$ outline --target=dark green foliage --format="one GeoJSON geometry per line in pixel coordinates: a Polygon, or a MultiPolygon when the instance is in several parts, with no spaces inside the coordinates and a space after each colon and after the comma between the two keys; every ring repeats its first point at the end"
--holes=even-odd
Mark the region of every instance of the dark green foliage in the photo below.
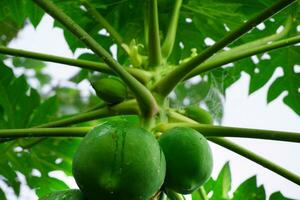
{"type": "Polygon", "coordinates": [[[71,190],[67,190],[54,192],[49,194],[45,196],[40,198],[39,200],[85,200],[85,199],[82,194],[80,190],[76,190],[75,189],[71,190]]]}
{"type": "MultiPolygon", "coordinates": [[[[235,200],[239,199],[260,200],[267,200],[264,187],[263,185],[257,186],[257,180],[255,175],[246,180],[237,187],[235,191],[233,191],[233,195],[229,194],[232,188],[231,175],[230,167],[228,161],[223,167],[220,172],[216,180],[210,178],[204,185],[204,189],[207,194],[212,193],[212,196],[208,200],[235,200]]],[[[279,192],[275,192],[271,194],[269,200],[292,200],[289,198],[285,197],[279,192]]],[[[203,200],[200,194],[200,189],[192,193],[192,200],[203,200]]]]}

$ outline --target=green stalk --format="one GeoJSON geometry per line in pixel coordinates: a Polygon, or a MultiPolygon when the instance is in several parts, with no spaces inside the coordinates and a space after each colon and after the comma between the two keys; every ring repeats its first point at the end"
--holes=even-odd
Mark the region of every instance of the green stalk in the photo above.
{"type": "Polygon", "coordinates": [[[12,138],[17,139],[15,138],[34,137],[41,137],[45,138],[50,137],[84,137],[86,133],[92,129],[92,127],[69,127],[65,128],[37,128],[17,129],[0,129],[0,138],[12,138]]]}
{"type": "Polygon", "coordinates": [[[155,115],[158,109],[156,102],[150,91],[145,87],[131,75],[116,61],[112,57],[104,48],[100,45],[83,29],[75,22],[68,16],[50,1],[46,0],[32,0],[43,9],[55,19],[65,26],[69,30],[77,37],[98,56],[117,74],[118,74],[122,79],[134,93],[138,101],[139,106],[143,116],[148,117],[155,115]]]}
{"type": "Polygon", "coordinates": [[[182,79],[196,67],[220,50],[222,49],[240,37],[245,34],[260,23],[267,19],[281,10],[297,0],[280,0],[269,8],[265,10],[256,16],[252,18],[242,25],[235,30],[230,32],[229,34],[219,41],[212,46],[206,49],[198,55],[192,58],[188,61],[183,63],[176,68],[163,78],[154,86],[154,90],[162,96],[165,97],[171,92],[182,79]]]}
{"type": "Polygon", "coordinates": [[[83,111],[84,112],[88,112],[97,110],[103,108],[107,106],[107,103],[106,102],[102,102],[100,103],[95,105],[83,111]]]}
{"type": "Polygon", "coordinates": [[[286,36],[289,32],[291,29],[293,22],[293,17],[289,15],[285,23],[283,31],[279,32],[281,33],[276,33],[259,39],[243,44],[235,47],[231,49],[231,51],[238,52],[250,49],[251,48],[257,47],[282,38],[286,36]]]}
{"type": "Polygon", "coordinates": [[[177,193],[172,190],[166,189],[165,191],[167,195],[167,197],[171,200],[184,200],[183,196],[181,194],[177,193]]]}
{"type": "Polygon", "coordinates": [[[232,151],[233,151],[238,154],[253,161],[258,164],[274,172],[291,181],[297,184],[298,185],[300,185],[300,176],[297,175],[274,163],[254,153],[249,150],[242,147],[230,141],[223,138],[209,138],[209,140],[232,151]]]}
{"type": "Polygon", "coordinates": [[[37,128],[62,127],[80,123],[97,119],[99,118],[112,116],[118,114],[118,115],[125,114],[137,114],[138,110],[136,106],[136,102],[132,100],[130,100],[121,103],[115,106],[109,108],[107,107],[101,108],[93,111],[81,113],[67,118],[51,122],[37,126],[37,128]]]}
{"type": "MultiPolygon", "coordinates": [[[[110,74],[114,74],[114,72],[107,65],[103,63],[84,60],[78,59],[74,59],[57,56],[47,54],[39,53],[28,51],[11,48],[3,47],[5,46],[0,46],[0,54],[4,54],[9,55],[22,57],[34,59],[43,61],[47,61],[56,63],[65,64],[71,66],[76,66],[81,68],[95,71],[102,72],[110,74]]],[[[147,82],[151,79],[151,75],[150,73],[140,69],[138,69],[126,67],[125,70],[142,82],[146,83],[147,82]]]]}
{"type": "Polygon", "coordinates": [[[148,31],[149,31],[148,36],[149,59],[149,65],[153,67],[159,66],[161,63],[162,58],[161,57],[161,50],[159,32],[159,24],[158,15],[157,0],[148,0],[149,2],[149,19],[148,17],[149,22],[149,26],[148,31]]]}
{"type": "MultiPolygon", "coordinates": [[[[137,114],[139,111],[134,100],[129,100],[109,108],[107,107],[102,108],[92,111],[82,113],[63,119],[43,124],[40,125],[33,128],[43,128],[60,127],[72,125],[101,118],[104,117],[110,117],[108,116],[127,114],[125,115],[132,114],[137,114]]],[[[10,141],[16,139],[14,138],[6,138],[4,139],[0,139],[0,143],[2,143],[10,141]]],[[[44,139],[40,139],[41,142],[44,139]]]]}
{"type": "Polygon", "coordinates": [[[194,129],[198,131],[206,137],[210,138],[211,137],[234,137],[247,138],[262,139],[282,141],[293,142],[300,143],[300,133],[280,131],[265,130],[257,129],[242,128],[230,127],[210,125],[203,124],[189,123],[171,123],[167,124],[163,124],[159,125],[154,129],[164,132],[169,129],[176,127],[189,127],[194,129]]]}
{"type": "Polygon", "coordinates": [[[98,23],[108,31],[115,40],[118,45],[123,48],[124,51],[128,54],[127,48],[124,48],[124,46],[127,46],[124,42],[122,38],[119,34],[110,24],[94,7],[90,2],[89,0],[81,0],[82,5],[85,7],[89,15],[98,23]]]}
{"type": "Polygon", "coordinates": [[[207,196],[207,194],[205,190],[204,186],[201,186],[198,191],[199,191],[200,198],[203,200],[209,200],[207,196]]]}
{"type": "Polygon", "coordinates": [[[170,22],[166,36],[162,46],[162,56],[166,59],[169,57],[172,52],[175,41],[177,29],[178,22],[180,11],[181,6],[182,4],[182,0],[176,0],[175,3],[173,10],[172,16],[170,22]]]}
{"type": "Polygon", "coordinates": [[[296,44],[300,42],[300,36],[297,36],[293,37],[281,40],[268,44],[262,45],[257,47],[246,49],[242,51],[239,51],[231,50],[217,54],[213,57],[197,67],[189,73],[187,75],[184,79],[188,79],[192,77],[200,74],[214,69],[222,66],[226,64],[234,62],[251,56],[270,51],[296,44]]]}
{"type": "Polygon", "coordinates": [[[145,48],[149,48],[148,40],[149,38],[149,13],[148,9],[149,5],[147,4],[150,2],[146,1],[145,0],[144,13],[144,36],[145,44],[145,48]]]}
{"type": "Polygon", "coordinates": [[[261,53],[292,45],[300,42],[300,36],[297,36],[289,38],[274,42],[270,44],[262,45],[261,46],[246,50],[238,52],[229,50],[230,51],[223,52],[208,60],[204,63],[200,65],[190,72],[186,77],[186,79],[190,78],[201,73],[212,70],[225,64],[227,64],[247,57],[261,53]]]}

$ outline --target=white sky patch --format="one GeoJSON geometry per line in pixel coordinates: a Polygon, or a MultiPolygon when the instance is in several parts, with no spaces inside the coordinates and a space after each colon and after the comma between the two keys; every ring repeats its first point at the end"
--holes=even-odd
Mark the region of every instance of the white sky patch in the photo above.
{"type": "Polygon", "coordinates": [[[264,53],[261,57],[262,60],[270,60],[271,58],[271,57],[268,53],[264,53]]]}
{"type": "Polygon", "coordinates": [[[22,152],[23,148],[19,146],[18,146],[14,148],[14,152],[22,152]]]}
{"type": "Polygon", "coordinates": [[[62,158],[58,158],[55,160],[55,164],[60,164],[64,161],[63,160],[62,158]]]}
{"type": "Polygon", "coordinates": [[[184,46],[183,42],[179,42],[179,46],[182,50],[184,47],[184,46]]]}
{"type": "Polygon", "coordinates": [[[184,105],[186,106],[189,105],[190,101],[190,99],[186,97],[185,99],[184,97],[183,104],[184,105]]]}
{"type": "Polygon", "coordinates": [[[192,23],[192,19],[191,18],[187,18],[184,20],[188,23],[192,23]]]}
{"type": "Polygon", "coordinates": [[[118,45],[114,44],[110,47],[110,52],[112,53],[112,57],[116,60],[117,60],[117,46],[118,45]]]}
{"type": "Polygon", "coordinates": [[[204,41],[207,46],[211,46],[215,44],[215,41],[212,39],[208,37],[207,36],[204,40],[204,41]]]}
{"type": "Polygon", "coordinates": [[[41,172],[40,171],[36,169],[32,169],[31,174],[33,176],[37,177],[41,177],[41,172]]]}
{"type": "Polygon", "coordinates": [[[107,30],[103,28],[104,29],[99,30],[98,33],[99,35],[108,36],[110,35],[108,31],[107,30]]]}
{"type": "Polygon", "coordinates": [[[275,19],[274,18],[270,18],[269,21],[274,22],[275,22],[275,19]]]}
{"type": "Polygon", "coordinates": [[[79,8],[85,12],[87,11],[85,7],[82,5],[81,4],[79,8]]]}
{"type": "Polygon", "coordinates": [[[223,65],[222,68],[233,67],[234,65],[234,63],[230,63],[223,65]]]}
{"type": "Polygon", "coordinates": [[[261,23],[257,25],[257,27],[256,25],[257,29],[262,30],[264,30],[266,27],[264,23],[261,23]]]}
{"type": "Polygon", "coordinates": [[[189,82],[193,83],[191,84],[196,84],[200,82],[201,81],[201,77],[198,75],[196,76],[195,76],[189,79],[189,82]]]}
{"type": "Polygon", "coordinates": [[[52,171],[48,173],[49,176],[53,178],[56,178],[62,180],[72,189],[77,189],[78,187],[74,178],[73,177],[67,176],[66,175],[63,171],[57,170],[56,171],[52,171]]]}
{"type": "Polygon", "coordinates": [[[300,73],[300,65],[294,65],[294,72],[296,73],[300,73]]]}
{"type": "Polygon", "coordinates": [[[254,64],[258,64],[259,62],[259,60],[257,56],[255,55],[253,56],[251,56],[251,60],[252,60],[254,64]]]}
{"type": "Polygon", "coordinates": [[[281,25],[281,27],[280,25],[276,31],[276,33],[279,33],[283,31],[284,30],[284,26],[281,25]]]}
{"type": "Polygon", "coordinates": [[[224,27],[227,32],[231,31],[229,30],[231,29],[227,26],[228,25],[224,23],[224,27]]]}
{"type": "Polygon", "coordinates": [[[177,98],[176,97],[176,93],[173,91],[167,96],[173,99],[177,98]]]}

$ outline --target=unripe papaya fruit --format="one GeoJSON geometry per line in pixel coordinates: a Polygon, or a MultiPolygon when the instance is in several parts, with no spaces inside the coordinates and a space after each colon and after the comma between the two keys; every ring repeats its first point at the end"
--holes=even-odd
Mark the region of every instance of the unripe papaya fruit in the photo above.
{"type": "Polygon", "coordinates": [[[73,175],[80,189],[87,198],[93,200],[99,199],[108,200],[149,200],[160,188],[163,183],[165,176],[166,165],[164,155],[157,141],[153,135],[147,131],[139,127],[130,127],[128,121],[119,119],[115,119],[102,124],[90,131],[84,138],[78,148],[73,160],[73,175]]]}
{"type": "Polygon", "coordinates": [[[202,108],[197,106],[198,105],[192,105],[187,107],[186,107],[184,111],[184,114],[190,118],[200,123],[205,124],[213,124],[213,119],[210,113],[202,108]]]}
{"type": "Polygon", "coordinates": [[[99,78],[101,79],[95,81],[91,81],[91,85],[92,85],[98,97],[107,102],[107,103],[114,104],[121,102],[125,100],[127,96],[127,88],[125,84],[119,79],[114,77],[109,77],[105,78],[99,78]]]}
{"type": "Polygon", "coordinates": [[[159,139],[159,143],[163,150],[166,160],[167,170],[166,172],[165,187],[182,194],[188,194],[199,188],[203,183],[205,183],[210,176],[212,171],[213,163],[212,155],[211,150],[207,141],[204,136],[195,130],[190,128],[184,127],[176,127],[167,131],[161,135],[159,139]]]}
{"type": "Polygon", "coordinates": [[[71,189],[69,190],[57,191],[49,194],[45,196],[40,198],[39,200],[86,200],[83,196],[83,195],[80,190],[75,189],[71,189]]]}

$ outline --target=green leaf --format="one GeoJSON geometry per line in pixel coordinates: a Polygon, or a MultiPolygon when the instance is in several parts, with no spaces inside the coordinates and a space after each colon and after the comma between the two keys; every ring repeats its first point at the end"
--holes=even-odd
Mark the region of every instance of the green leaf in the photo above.
{"type": "Polygon", "coordinates": [[[35,90],[29,88],[23,75],[18,78],[12,78],[12,74],[11,70],[6,67],[2,64],[0,67],[0,73],[7,74],[8,76],[0,79],[0,105],[3,110],[3,116],[2,121],[3,125],[7,128],[19,128],[26,127],[28,123],[30,115],[34,109],[38,106],[40,101],[39,96],[35,90]]]}
{"type": "Polygon", "coordinates": [[[42,18],[44,14],[44,13],[36,4],[31,1],[25,1],[25,7],[27,15],[28,16],[30,21],[35,28],[37,27],[42,18]]]}
{"type": "Polygon", "coordinates": [[[279,192],[273,192],[275,193],[271,194],[269,200],[293,200],[289,198],[283,196],[281,192],[277,191],[279,192]]]}
{"type": "Polygon", "coordinates": [[[254,176],[248,179],[239,186],[236,190],[233,195],[233,199],[231,200],[238,200],[242,199],[249,200],[259,200],[266,199],[266,196],[264,187],[262,185],[258,187],[256,185],[256,176],[254,176]]]}
{"type": "Polygon", "coordinates": [[[72,77],[70,78],[70,82],[71,81],[78,84],[79,83],[84,80],[88,79],[90,72],[89,70],[83,69],[81,70],[76,74],[72,77]]]}
{"type": "Polygon", "coordinates": [[[0,191],[0,199],[6,199],[4,192],[1,190],[0,191]]]}
{"type": "Polygon", "coordinates": [[[31,127],[33,127],[41,124],[46,123],[50,121],[54,121],[55,120],[55,116],[57,116],[58,108],[59,108],[57,96],[53,96],[46,100],[34,110],[32,114],[31,119],[28,126],[31,127]]]}
{"type": "Polygon", "coordinates": [[[230,191],[231,187],[231,174],[229,164],[229,162],[227,162],[223,167],[221,171],[218,176],[217,180],[215,182],[213,189],[213,195],[211,198],[211,200],[221,200],[221,199],[225,200],[229,199],[229,195],[228,192],[230,191]]]}
{"type": "MultiPolygon", "coordinates": [[[[52,191],[60,190],[68,188],[66,184],[60,180],[49,176],[49,172],[59,170],[64,171],[67,175],[71,175],[71,165],[73,155],[80,141],[79,139],[42,139],[28,138],[26,139],[20,139],[0,144],[0,175],[5,183],[13,188],[16,195],[19,196],[20,190],[20,183],[16,172],[20,172],[24,175],[29,186],[36,191],[38,195],[43,195],[52,191]]],[[[0,128],[23,128],[37,125],[53,119],[57,118],[58,108],[57,99],[55,96],[47,100],[40,104],[40,98],[37,92],[29,87],[24,76],[14,77],[11,69],[0,63],[0,121],[0,128]]]]}

